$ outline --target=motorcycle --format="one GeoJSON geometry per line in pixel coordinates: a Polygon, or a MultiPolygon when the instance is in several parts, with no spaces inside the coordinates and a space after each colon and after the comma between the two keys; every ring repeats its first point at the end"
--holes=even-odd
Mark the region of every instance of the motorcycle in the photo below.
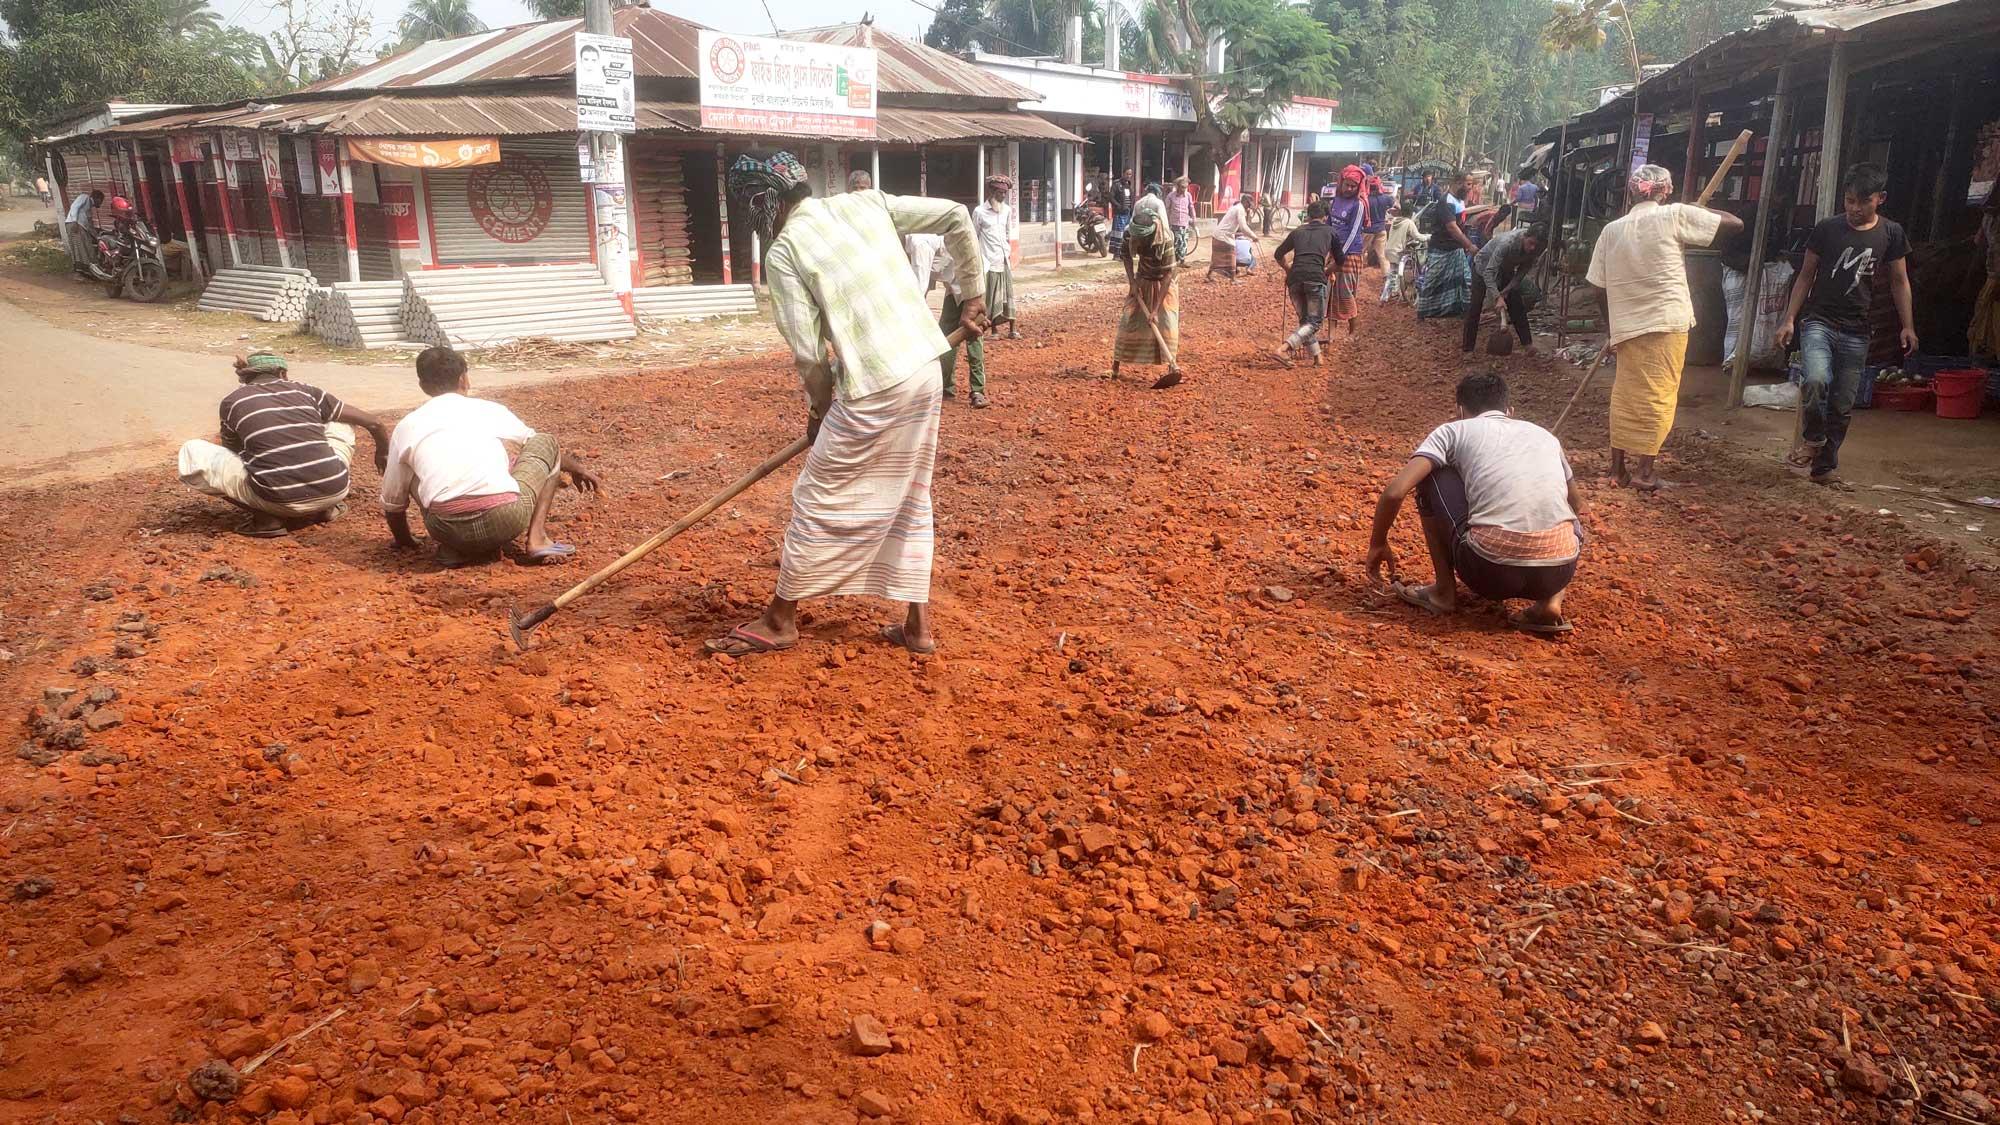
{"type": "Polygon", "coordinates": [[[1092,204],[1084,203],[1075,207],[1071,217],[1077,228],[1077,245],[1085,253],[1105,256],[1110,253],[1105,231],[1103,213],[1092,204]]]}
{"type": "Polygon", "coordinates": [[[94,260],[83,263],[82,270],[92,278],[105,284],[107,297],[125,296],[141,303],[156,301],[165,291],[168,279],[159,237],[144,220],[130,213],[130,206],[118,207],[123,199],[114,199],[112,205],[114,224],[110,230],[96,232],[94,260]]]}

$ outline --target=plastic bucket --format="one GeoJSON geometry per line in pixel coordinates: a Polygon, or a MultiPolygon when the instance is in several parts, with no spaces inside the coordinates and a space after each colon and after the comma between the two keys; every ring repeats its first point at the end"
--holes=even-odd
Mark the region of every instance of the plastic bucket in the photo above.
{"type": "Polygon", "coordinates": [[[1960,369],[1937,372],[1932,381],[1935,394],[1935,412],[1938,417],[1954,419],[1976,419],[1981,412],[1986,372],[1982,369],[1960,369]]]}

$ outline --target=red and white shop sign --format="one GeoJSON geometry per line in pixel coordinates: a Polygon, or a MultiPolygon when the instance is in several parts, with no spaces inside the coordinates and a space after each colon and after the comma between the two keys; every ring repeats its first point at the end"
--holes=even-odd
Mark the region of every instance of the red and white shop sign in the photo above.
{"type": "Polygon", "coordinates": [[[490,238],[503,243],[518,244],[531,242],[546,230],[553,214],[554,198],[549,180],[539,164],[525,160],[478,166],[469,173],[467,187],[468,205],[478,225],[490,238]]]}
{"type": "Polygon", "coordinates": [[[328,196],[339,196],[341,192],[336,138],[315,138],[314,145],[315,158],[320,184],[320,194],[328,196]]]}
{"type": "Polygon", "coordinates": [[[418,222],[414,185],[409,183],[384,182],[380,186],[380,205],[389,222],[392,241],[400,247],[418,246],[418,222]]]}

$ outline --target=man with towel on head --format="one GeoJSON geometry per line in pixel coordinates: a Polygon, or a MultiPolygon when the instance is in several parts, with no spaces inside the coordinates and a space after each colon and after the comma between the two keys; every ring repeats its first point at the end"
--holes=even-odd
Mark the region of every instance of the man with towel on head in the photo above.
{"type": "Polygon", "coordinates": [[[1338,268],[1328,279],[1330,286],[1326,311],[1328,319],[1345,325],[1350,336],[1355,331],[1358,314],[1357,294],[1366,241],[1365,229],[1368,221],[1367,202],[1362,193],[1366,178],[1360,166],[1348,165],[1342,170],[1334,198],[1327,205],[1327,224],[1333,233],[1340,255],[1338,268]]]}
{"type": "Polygon", "coordinates": [[[949,348],[908,276],[902,238],[914,232],[943,235],[963,301],[960,323],[975,335],[987,328],[979,245],[966,208],[949,200],[888,195],[872,189],[813,199],[805,167],[788,152],[763,160],[741,156],[728,172],[728,186],[766,245],[763,267],[778,327],[790,346],[809,401],[808,433],[814,443],[793,490],[793,515],[784,535],[777,590],[762,616],[706,643],[711,652],[734,656],[786,650],[798,644],[797,606],[805,598],[858,594],[908,603],[904,621],[881,630],[884,639],[921,655],[937,648],[927,605],[935,550],[931,492],[942,394],[936,364],[949,348]]]}
{"type": "Polygon", "coordinates": [[[1696,323],[1683,260],[1687,249],[1707,247],[1744,229],[1742,221],[1728,212],[1670,202],[1674,188],[1670,171],[1654,164],[1634,169],[1628,181],[1629,211],[1603,228],[1596,244],[1585,279],[1600,290],[1608,324],[1607,346],[1617,357],[1610,407],[1611,471],[1617,482],[1649,493],[1660,487],[1654,463],[1673,425],[1689,330],[1696,323]],[[1628,453],[1638,460],[1636,475],[1625,464],[1628,453]]]}
{"type": "Polygon", "coordinates": [[[1153,389],[1165,389],[1181,382],[1181,373],[1168,352],[1179,354],[1178,272],[1174,242],[1167,211],[1156,184],[1152,186],[1136,205],[1119,254],[1128,279],[1128,293],[1114,341],[1111,377],[1118,378],[1122,364],[1169,365],[1169,371],[1153,383],[1153,389]]]}

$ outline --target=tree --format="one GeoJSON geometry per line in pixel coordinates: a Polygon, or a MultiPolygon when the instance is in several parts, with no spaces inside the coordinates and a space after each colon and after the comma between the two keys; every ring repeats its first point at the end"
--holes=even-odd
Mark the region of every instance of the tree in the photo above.
{"type": "Polygon", "coordinates": [[[1239,150],[1245,131],[1270,117],[1272,113],[1301,95],[1330,95],[1336,91],[1336,44],[1326,28],[1308,13],[1281,0],[1173,0],[1167,27],[1178,46],[1177,63],[1185,72],[1180,77],[1193,108],[1197,136],[1207,143],[1219,164],[1239,150]],[[1226,44],[1224,67],[1211,66],[1217,43],[1226,44]]]}
{"type": "Polygon", "coordinates": [[[539,20],[550,20],[580,18],[584,15],[584,0],[527,0],[526,6],[539,20]]]}
{"type": "Polygon", "coordinates": [[[453,38],[486,30],[486,26],[471,10],[468,0],[412,0],[397,24],[401,47],[406,48],[430,41],[453,38]]]}
{"type": "Polygon", "coordinates": [[[220,17],[209,4],[207,0],[165,0],[163,7],[168,34],[179,36],[196,36],[221,30],[222,22],[220,17]]]}
{"type": "Polygon", "coordinates": [[[278,0],[272,6],[279,23],[270,33],[258,69],[264,76],[266,90],[279,91],[326,80],[351,70],[362,64],[372,29],[372,18],[364,0],[278,0]]]}
{"type": "Polygon", "coordinates": [[[236,61],[210,53],[199,39],[172,34],[164,0],[0,0],[0,15],[10,35],[0,41],[0,129],[20,141],[33,137],[36,127],[68,110],[113,98],[160,102],[223,102],[247,96],[257,89],[256,79],[236,61]]]}

